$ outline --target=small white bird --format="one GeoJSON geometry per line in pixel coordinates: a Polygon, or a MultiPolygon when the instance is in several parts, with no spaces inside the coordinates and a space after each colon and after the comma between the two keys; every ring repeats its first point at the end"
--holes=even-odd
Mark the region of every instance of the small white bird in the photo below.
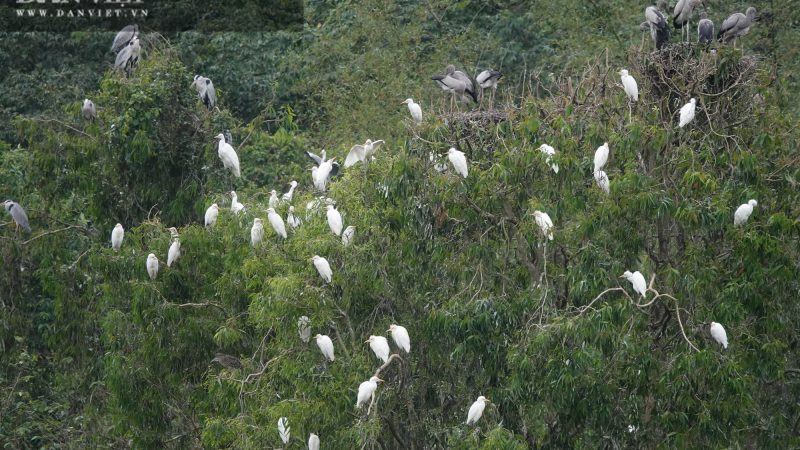
{"type": "Polygon", "coordinates": [[[225,142],[225,136],[221,133],[215,137],[219,140],[218,147],[218,155],[225,168],[229,169],[236,178],[241,176],[239,159],[237,154],[231,145],[225,142]]]}
{"type": "Polygon", "coordinates": [[[550,217],[547,213],[536,210],[533,214],[535,219],[536,224],[538,225],[543,235],[547,237],[549,240],[553,240],[553,223],[550,217]]]}
{"type": "Polygon", "coordinates": [[[119,251],[123,242],[124,236],[124,230],[123,226],[119,223],[117,223],[112,231],[111,238],[111,243],[112,247],[115,251],[119,251]]]}
{"type": "Polygon", "coordinates": [[[218,216],[219,212],[218,205],[214,203],[206,210],[204,220],[205,218],[205,227],[213,227],[216,223],[218,216]]]}
{"type": "Polygon", "coordinates": [[[388,361],[390,350],[387,338],[380,336],[371,335],[365,343],[369,343],[370,347],[376,356],[376,357],[380,359],[385,363],[388,361]]]}
{"type": "Polygon", "coordinates": [[[644,297],[646,296],[647,285],[644,276],[639,271],[631,272],[626,270],[619,278],[624,278],[632,284],[634,291],[644,297]]]}
{"type": "Polygon", "coordinates": [[[151,280],[155,280],[159,269],[159,262],[156,256],[152,253],[150,253],[147,258],[146,265],[147,272],[151,280]]]}
{"type": "Polygon", "coordinates": [[[294,180],[290,182],[290,187],[288,191],[282,195],[282,201],[286,202],[287,203],[291,203],[293,196],[294,191],[298,185],[297,181],[294,180]]]}
{"type": "Polygon", "coordinates": [[[327,221],[329,226],[331,230],[335,235],[340,236],[342,232],[343,224],[342,218],[340,212],[332,205],[327,205],[327,221]]]}
{"type": "Polygon", "coordinates": [[[168,250],[167,266],[172,267],[177,261],[181,255],[181,245],[177,231],[175,227],[171,227],[169,230],[171,233],[173,240],[168,250]]]}
{"type": "Polygon", "coordinates": [[[604,171],[600,170],[594,173],[594,177],[596,181],[599,188],[607,194],[610,194],[610,181],[607,175],[604,171]]]}
{"type": "Polygon", "coordinates": [[[608,161],[609,155],[609,146],[607,142],[597,148],[594,157],[594,168],[593,173],[598,171],[602,169],[608,161]]]}
{"type": "Polygon", "coordinates": [[[638,86],[636,80],[629,74],[627,70],[623,69],[619,71],[619,73],[624,90],[629,99],[635,102],[638,101],[638,86]]]}
{"type": "Polygon", "coordinates": [[[479,396],[469,409],[466,424],[469,426],[474,424],[481,418],[487,402],[489,402],[489,400],[483,396],[479,396]]]}
{"type": "Polygon", "coordinates": [[[359,162],[366,164],[371,156],[374,154],[378,147],[382,145],[385,141],[381,140],[373,141],[371,139],[367,139],[363,145],[359,144],[352,146],[344,162],[344,167],[347,168],[352,166],[359,162]]]}
{"type": "Polygon", "coordinates": [[[410,353],[410,349],[411,347],[409,335],[407,329],[403,326],[392,324],[387,331],[391,333],[393,339],[397,347],[403,350],[407,353],[410,353]]]}
{"type": "Polygon", "coordinates": [[[345,247],[349,246],[352,241],[354,234],[355,230],[355,226],[351,225],[346,228],[342,234],[342,242],[345,247]]]}
{"type": "Polygon", "coordinates": [[[291,428],[288,424],[288,418],[284,417],[280,417],[277,424],[277,428],[281,439],[284,444],[288,444],[291,436],[290,432],[290,428],[291,428]]]}
{"type": "Polygon", "coordinates": [[[314,185],[317,190],[324,192],[327,187],[327,183],[330,177],[332,171],[335,158],[321,162],[319,166],[312,168],[312,180],[314,185]]]}
{"type": "Polygon", "coordinates": [[[330,283],[332,279],[332,271],[328,262],[325,258],[315,255],[311,258],[313,263],[319,274],[325,282],[330,283]]]}
{"type": "Polygon", "coordinates": [[[276,190],[272,189],[270,193],[270,197],[268,203],[269,208],[273,208],[273,209],[278,207],[280,201],[276,190]]]}
{"type": "Polygon", "coordinates": [[[88,99],[84,99],[82,107],[82,113],[83,117],[87,120],[93,120],[97,117],[96,113],[96,109],[94,103],[88,99]]]}
{"type": "Polygon", "coordinates": [[[264,230],[262,220],[259,218],[255,218],[253,224],[251,228],[251,245],[255,248],[263,240],[264,234],[264,230]]]}
{"type": "Polygon", "coordinates": [[[287,222],[292,229],[297,229],[301,224],[302,223],[299,217],[295,215],[295,213],[294,206],[290,206],[288,211],[287,218],[287,222]]]}
{"type": "Polygon", "coordinates": [[[552,157],[555,153],[555,149],[551,146],[547,144],[542,144],[539,148],[540,151],[546,155],[545,162],[550,165],[554,173],[559,173],[559,166],[556,164],[551,162],[552,157]]]}
{"type": "Polygon", "coordinates": [[[450,148],[447,155],[449,160],[453,166],[456,172],[465,178],[468,176],[468,164],[464,153],[454,148],[450,148]]]}
{"type": "Polygon", "coordinates": [[[723,346],[723,349],[727,349],[728,341],[726,331],[722,325],[716,322],[712,321],[709,328],[710,333],[713,339],[718,343],[723,346]]]}
{"type": "Polygon", "coordinates": [[[746,203],[739,206],[735,212],[734,217],[734,225],[741,225],[747,222],[754,209],[758,204],[755,199],[751,199],[746,203]]]}
{"type": "Polygon", "coordinates": [[[423,118],[422,115],[422,111],[420,105],[414,102],[412,98],[408,98],[402,103],[407,105],[410,113],[412,117],[416,124],[420,124],[423,118]]]}
{"type": "Polygon", "coordinates": [[[335,360],[334,353],[334,347],[332,341],[330,337],[326,335],[317,334],[315,337],[316,343],[326,360],[331,362],[335,360]]]}
{"type": "Polygon", "coordinates": [[[377,388],[377,382],[382,382],[384,381],[374,375],[367,381],[365,381],[360,384],[358,390],[356,408],[360,408],[363,404],[364,405],[370,400],[374,393],[377,388]]]}
{"type": "Polygon", "coordinates": [[[693,120],[695,116],[696,104],[696,98],[691,98],[689,103],[685,104],[680,110],[679,123],[679,127],[682,128],[693,120]]]}
{"type": "Polygon", "coordinates": [[[231,199],[231,211],[236,215],[237,215],[246,208],[245,207],[244,205],[238,201],[238,197],[235,191],[231,191],[230,193],[231,199]]]}
{"type": "Polygon", "coordinates": [[[310,433],[308,441],[308,450],[319,450],[320,446],[320,441],[319,437],[315,434],[314,433],[310,433]]]}
{"type": "Polygon", "coordinates": [[[273,229],[281,238],[286,239],[287,237],[287,233],[284,222],[281,216],[275,212],[274,208],[268,208],[267,211],[268,215],[268,219],[273,229]]]}

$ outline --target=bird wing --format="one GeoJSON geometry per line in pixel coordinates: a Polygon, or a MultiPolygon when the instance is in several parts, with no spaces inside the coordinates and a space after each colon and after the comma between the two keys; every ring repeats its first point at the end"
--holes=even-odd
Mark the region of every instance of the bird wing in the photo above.
{"type": "Polygon", "coordinates": [[[120,51],[124,47],[128,44],[133,37],[136,31],[135,25],[129,25],[124,27],[121,31],[117,33],[112,44],[111,50],[116,53],[120,51]]]}
{"type": "Polygon", "coordinates": [[[206,88],[205,92],[207,100],[207,106],[209,109],[214,107],[216,100],[216,94],[215,89],[211,80],[205,77],[205,82],[206,88]]]}
{"type": "Polygon", "coordinates": [[[130,45],[126,45],[117,55],[115,62],[115,68],[120,69],[124,69],[127,62],[131,55],[132,49],[130,45]]]}
{"type": "Polygon", "coordinates": [[[479,85],[483,85],[484,82],[490,78],[491,74],[490,70],[485,70],[481,72],[478,75],[475,80],[479,85]]]}
{"type": "Polygon", "coordinates": [[[366,157],[365,152],[365,147],[362,145],[354,145],[350,150],[345,160],[344,165],[345,168],[351,167],[355,164],[360,161],[364,161],[366,157]]]}
{"type": "Polygon", "coordinates": [[[737,12],[728,17],[721,25],[718,34],[718,38],[730,31],[735,29],[740,21],[745,19],[747,17],[743,14],[737,12]]]}
{"type": "Polygon", "coordinates": [[[711,20],[707,19],[702,19],[698,24],[699,42],[710,42],[713,37],[714,31],[714,24],[711,20]]]}
{"type": "Polygon", "coordinates": [[[368,157],[375,153],[378,147],[379,147],[384,144],[384,140],[378,140],[373,142],[370,150],[365,155],[365,157],[368,157]]]}
{"type": "Polygon", "coordinates": [[[17,203],[13,202],[10,207],[9,212],[14,220],[17,224],[28,232],[31,231],[27,215],[23,208],[17,203]]]}
{"type": "Polygon", "coordinates": [[[318,165],[321,164],[322,160],[320,156],[311,152],[307,151],[304,153],[318,165]]]}

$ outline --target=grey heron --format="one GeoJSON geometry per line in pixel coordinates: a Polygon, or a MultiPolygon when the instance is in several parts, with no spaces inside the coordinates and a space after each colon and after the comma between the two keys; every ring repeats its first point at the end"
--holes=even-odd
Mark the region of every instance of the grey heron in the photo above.
{"type": "Polygon", "coordinates": [[[216,101],[216,92],[213,83],[209,78],[199,75],[195,75],[191,86],[197,91],[200,98],[208,110],[210,110],[214,108],[216,101]]]}
{"type": "Polygon", "coordinates": [[[141,53],[141,48],[138,37],[134,37],[117,55],[115,62],[115,69],[126,74],[128,76],[132,75],[133,70],[137,64],[141,53]]]}
{"type": "MultiPolygon", "coordinates": [[[[646,22],[650,31],[651,37],[657,50],[660,50],[663,46],[669,42],[670,34],[665,15],[661,12],[665,10],[667,5],[665,0],[659,0],[656,6],[650,6],[646,8],[645,13],[646,22]]],[[[644,26],[644,23],[639,26],[644,26]]]]}
{"type": "Polygon", "coordinates": [[[119,53],[124,47],[128,45],[133,38],[138,36],[138,28],[136,24],[125,26],[122,30],[117,33],[112,44],[111,49],[114,53],[119,53]]]}
{"type": "Polygon", "coordinates": [[[6,210],[11,216],[15,223],[15,232],[21,227],[27,232],[31,232],[31,230],[26,212],[19,204],[11,200],[5,200],[4,205],[6,210]]]}

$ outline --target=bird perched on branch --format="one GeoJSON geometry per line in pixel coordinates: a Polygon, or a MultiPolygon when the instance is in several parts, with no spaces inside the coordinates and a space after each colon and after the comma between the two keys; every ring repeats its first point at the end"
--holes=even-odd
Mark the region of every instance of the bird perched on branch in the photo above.
{"type": "Polygon", "coordinates": [[[218,204],[214,203],[206,210],[204,218],[204,225],[209,228],[213,227],[216,223],[218,217],[219,211],[218,204]]]}
{"type": "Polygon", "coordinates": [[[679,127],[682,128],[693,120],[695,116],[696,106],[696,98],[691,98],[689,103],[685,104],[680,110],[679,119],[679,127]]]}
{"type": "Polygon", "coordinates": [[[135,24],[125,26],[122,30],[118,32],[113,41],[111,48],[112,52],[119,53],[126,46],[135,38],[138,37],[138,26],[135,24]]]}
{"type": "Polygon", "coordinates": [[[414,102],[413,98],[407,98],[402,104],[406,104],[412,117],[416,124],[420,124],[423,118],[422,115],[422,111],[420,105],[414,102]]]}
{"type": "Polygon", "coordinates": [[[393,339],[398,348],[399,348],[407,353],[410,353],[410,346],[411,348],[410,338],[408,332],[406,328],[400,325],[392,324],[387,331],[387,332],[391,333],[393,339]]]}
{"type": "Polygon", "coordinates": [[[650,6],[646,8],[645,13],[646,22],[649,29],[655,47],[658,51],[669,42],[670,34],[665,15],[663,13],[667,6],[667,2],[664,0],[659,0],[656,6],[650,6]]]}
{"type": "Polygon", "coordinates": [[[368,164],[369,159],[374,153],[384,142],[383,140],[372,141],[371,139],[367,139],[363,145],[357,144],[352,147],[345,160],[344,167],[347,168],[352,166],[359,162],[366,164],[368,164]]]}
{"type": "Polygon", "coordinates": [[[373,395],[377,387],[377,382],[382,382],[384,381],[376,376],[372,376],[369,380],[362,382],[359,386],[357,395],[357,399],[356,408],[360,408],[368,402],[373,395]]]}
{"type": "Polygon", "coordinates": [[[4,201],[4,206],[6,210],[11,216],[15,223],[15,231],[17,231],[20,227],[27,232],[31,232],[31,230],[26,212],[19,204],[11,200],[4,201]]]}
{"type": "Polygon", "coordinates": [[[741,225],[747,222],[754,209],[758,204],[755,199],[751,199],[746,203],[739,206],[735,212],[734,217],[734,225],[741,225]]]}
{"type": "Polygon", "coordinates": [[[624,278],[632,284],[634,291],[644,297],[646,296],[647,285],[644,277],[641,272],[637,271],[632,273],[626,270],[619,278],[624,278]]]}
{"type": "Polygon", "coordinates": [[[117,223],[112,231],[111,238],[111,242],[113,250],[119,251],[123,242],[124,236],[124,230],[123,226],[119,223],[117,223]]]}
{"type": "Polygon", "coordinates": [[[689,38],[689,24],[693,10],[697,5],[702,4],[702,0],[678,0],[673,11],[673,25],[679,29],[686,27],[687,42],[689,38]]]}
{"type": "Polygon", "coordinates": [[[88,99],[84,99],[82,107],[82,113],[83,117],[87,120],[93,120],[97,118],[96,109],[95,105],[92,101],[88,99]]]}
{"type": "Polygon", "coordinates": [[[138,63],[141,52],[141,48],[138,37],[134,36],[117,55],[114,64],[115,69],[126,74],[126,76],[130,76],[138,63]]]}
{"type": "Polygon", "coordinates": [[[728,17],[721,25],[718,32],[717,37],[719,41],[725,43],[734,42],[733,46],[736,47],[736,39],[747,34],[750,28],[755,21],[757,21],[756,10],[754,7],[749,7],[744,14],[737,12],[728,17]]]}
{"type": "Polygon", "coordinates": [[[698,43],[707,45],[712,42],[714,33],[714,24],[708,17],[706,12],[702,11],[700,14],[700,20],[698,23],[698,43]]]}
{"type": "Polygon", "coordinates": [[[722,345],[723,349],[727,349],[728,344],[728,340],[726,331],[724,327],[720,324],[716,322],[711,322],[709,328],[710,334],[715,341],[721,345],[722,345]]]}
{"type": "Polygon", "coordinates": [[[169,267],[171,267],[178,262],[176,261],[180,258],[181,252],[181,244],[179,239],[179,235],[175,227],[169,228],[171,236],[172,240],[173,240],[168,250],[167,265],[169,267]]]}
{"type": "Polygon", "coordinates": [[[212,362],[217,362],[225,368],[230,370],[239,369],[243,368],[243,365],[239,359],[231,355],[226,354],[222,353],[216,353],[214,359],[212,359],[212,362]]]}
{"type": "Polygon", "coordinates": [[[451,101],[451,110],[457,96],[460,101],[469,101],[471,98],[474,102],[478,101],[472,81],[466,74],[455,69],[453,64],[447,66],[445,74],[441,75],[435,75],[431,77],[442,89],[453,94],[451,101]]]}
{"type": "Polygon", "coordinates": [[[476,82],[481,89],[480,101],[482,105],[485,89],[491,89],[490,109],[492,108],[498,83],[502,77],[502,73],[492,69],[480,72],[476,78],[476,82]]]}
{"type": "Polygon", "coordinates": [[[220,133],[216,137],[218,140],[218,155],[225,168],[230,170],[233,175],[238,178],[241,177],[240,165],[238,155],[231,145],[226,142],[224,134],[220,133]]]}
{"type": "Polygon", "coordinates": [[[198,95],[208,110],[212,110],[215,105],[216,101],[216,92],[213,83],[209,78],[199,75],[195,75],[191,85],[198,93],[198,95]]]}
{"type": "Polygon", "coordinates": [[[467,418],[466,425],[470,426],[473,425],[481,418],[487,402],[491,402],[487,398],[481,395],[477,399],[471,406],[469,409],[467,418]]]}
{"type": "Polygon", "coordinates": [[[454,148],[450,148],[447,155],[449,160],[458,174],[467,179],[468,173],[468,164],[464,153],[454,148]]]}
{"type": "Polygon", "coordinates": [[[147,258],[146,263],[146,269],[149,276],[151,280],[155,280],[159,269],[159,262],[156,256],[152,253],[150,253],[147,258]]]}
{"type": "Polygon", "coordinates": [[[326,360],[327,361],[331,362],[335,360],[333,343],[329,336],[325,335],[317,334],[315,337],[316,343],[326,360]]]}

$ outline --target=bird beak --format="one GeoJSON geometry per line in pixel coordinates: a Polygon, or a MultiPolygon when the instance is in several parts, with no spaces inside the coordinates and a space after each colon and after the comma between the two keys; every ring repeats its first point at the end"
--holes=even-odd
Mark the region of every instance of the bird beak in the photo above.
{"type": "Polygon", "coordinates": [[[378,379],[377,381],[379,382],[383,382],[385,381],[379,378],[378,379]]]}
{"type": "Polygon", "coordinates": [[[622,275],[617,278],[624,278],[624,275],[622,275]]]}
{"type": "Polygon", "coordinates": [[[366,341],[364,341],[364,343],[368,343],[371,341],[368,340],[366,341]]]}

